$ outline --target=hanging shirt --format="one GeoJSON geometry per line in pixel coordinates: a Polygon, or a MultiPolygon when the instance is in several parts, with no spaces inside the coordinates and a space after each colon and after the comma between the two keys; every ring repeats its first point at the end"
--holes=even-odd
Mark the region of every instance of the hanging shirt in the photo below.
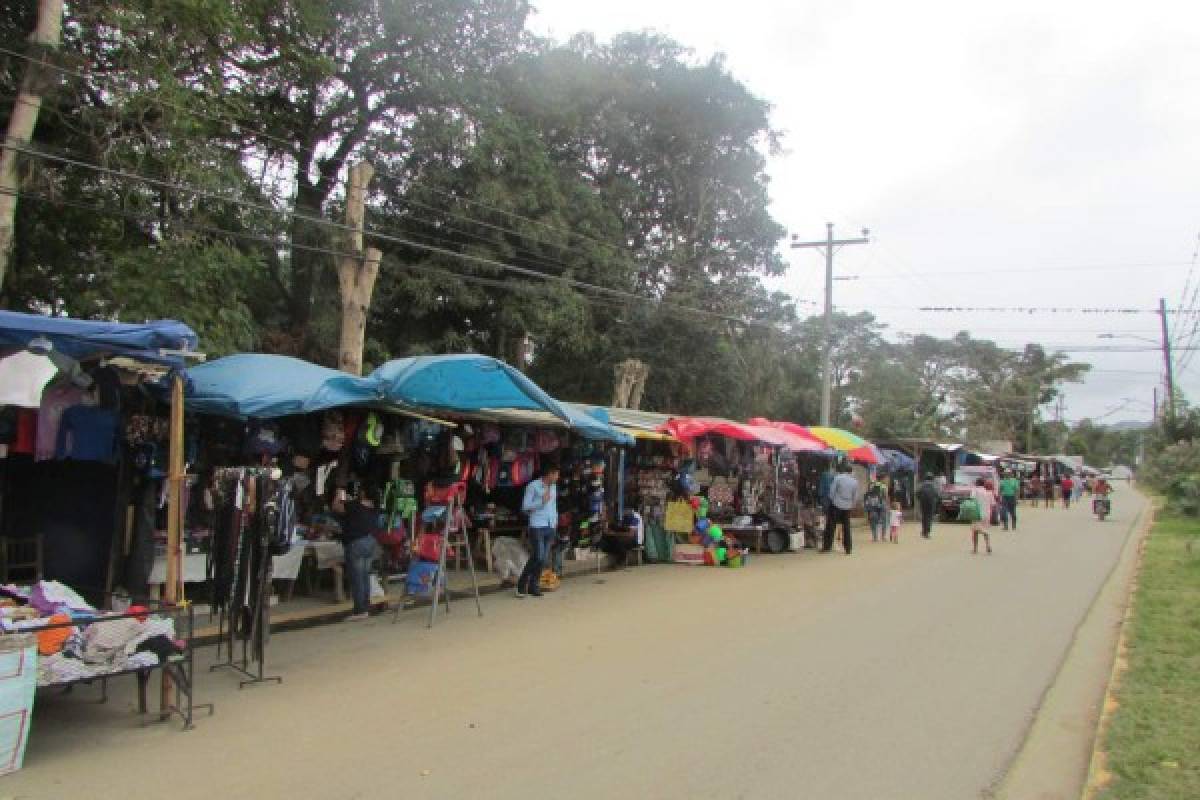
{"type": "Polygon", "coordinates": [[[111,409],[94,406],[79,405],[68,409],[63,413],[57,437],[56,457],[63,459],[112,463],[115,459],[119,421],[119,414],[111,409]]]}
{"type": "Polygon", "coordinates": [[[43,393],[41,402],[36,440],[35,459],[41,461],[55,458],[58,444],[58,435],[63,414],[67,409],[83,403],[87,393],[68,381],[48,387],[43,393]]]}
{"type": "Polygon", "coordinates": [[[35,447],[35,442],[38,423],[38,412],[31,409],[18,409],[17,414],[15,435],[9,451],[15,454],[33,454],[35,447]]]}

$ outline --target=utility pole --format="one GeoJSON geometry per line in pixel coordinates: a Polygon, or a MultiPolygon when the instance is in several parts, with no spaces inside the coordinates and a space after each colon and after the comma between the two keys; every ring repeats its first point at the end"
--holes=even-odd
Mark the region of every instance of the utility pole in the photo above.
{"type": "Polygon", "coordinates": [[[1171,348],[1168,329],[1167,314],[1165,299],[1159,298],[1159,311],[1161,327],[1161,343],[1165,366],[1167,398],[1166,405],[1169,423],[1173,424],[1176,417],[1174,381],[1171,348]]]}
{"type": "Polygon", "coordinates": [[[833,280],[833,257],[836,247],[855,244],[865,244],[869,242],[869,229],[862,228],[862,238],[835,240],[833,231],[834,223],[827,223],[827,238],[823,241],[803,242],[795,241],[798,237],[794,234],[790,247],[794,249],[811,248],[825,248],[826,262],[824,320],[824,347],[822,373],[822,387],[820,425],[825,426],[831,425],[831,390],[832,344],[833,280]]]}
{"type": "Polygon", "coordinates": [[[1040,377],[1039,382],[1034,384],[1031,389],[1030,396],[1029,414],[1026,422],[1025,443],[1026,448],[1025,452],[1031,454],[1034,452],[1033,443],[1033,436],[1036,412],[1037,412],[1037,400],[1040,395],[1040,377]]]}

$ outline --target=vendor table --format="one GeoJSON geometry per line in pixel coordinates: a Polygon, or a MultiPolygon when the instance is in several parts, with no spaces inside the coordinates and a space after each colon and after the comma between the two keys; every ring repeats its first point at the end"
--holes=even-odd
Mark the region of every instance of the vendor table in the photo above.
{"type": "MultiPolygon", "coordinates": [[[[344,560],[344,549],[340,541],[307,541],[302,546],[298,543],[282,556],[274,556],[272,562],[272,579],[290,581],[286,600],[290,598],[306,557],[312,560],[317,570],[329,569],[333,571],[335,592],[338,602],[343,602],[342,571],[344,560]]],[[[195,553],[183,556],[182,574],[184,583],[203,583],[207,578],[207,554],[195,553]]],[[[162,586],[166,577],[166,556],[157,556],[148,581],[151,586],[162,586]]]]}
{"type": "Polygon", "coordinates": [[[486,568],[489,573],[494,570],[493,554],[492,545],[494,537],[505,536],[520,538],[524,535],[526,527],[523,523],[512,523],[508,522],[498,523],[493,520],[487,520],[487,524],[475,528],[483,540],[483,550],[486,568]]]}
{"type": "Polygon", "coordinates": [[[753,538],[754,542],[754,549],[756,553],[762,553],[763,539],[769,529],[767,525],[758,525],[752,526],[736,527],[729,525],[722,525],[722,530],[727,534],[732,535],[740,539],[747,538],[753,538]]]}

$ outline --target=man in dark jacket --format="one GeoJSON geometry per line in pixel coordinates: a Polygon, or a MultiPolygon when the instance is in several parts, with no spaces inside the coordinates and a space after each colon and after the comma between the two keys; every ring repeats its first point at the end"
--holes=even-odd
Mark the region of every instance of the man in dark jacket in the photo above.
{"type": "Polygon", "coordinates": [[[926,473],[922,482],[917,491],[917,498],[920,512],[922,527],[921,535],[925,538],[930,538],[934,519],[940,499],[940,493],[934,482],[932,473],[926,473]]]}

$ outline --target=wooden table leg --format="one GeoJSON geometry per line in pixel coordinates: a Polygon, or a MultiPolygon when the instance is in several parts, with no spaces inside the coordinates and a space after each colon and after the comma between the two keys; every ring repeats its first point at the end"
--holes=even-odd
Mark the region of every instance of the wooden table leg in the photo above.
{"type": "Polygon", "coordinates": [[[343,579],[344,572],[343,565],[335,564],[330,567],[333,574],[335,596],[336,602],[340,604],[345,602],[345,595],[343,579]]]}

